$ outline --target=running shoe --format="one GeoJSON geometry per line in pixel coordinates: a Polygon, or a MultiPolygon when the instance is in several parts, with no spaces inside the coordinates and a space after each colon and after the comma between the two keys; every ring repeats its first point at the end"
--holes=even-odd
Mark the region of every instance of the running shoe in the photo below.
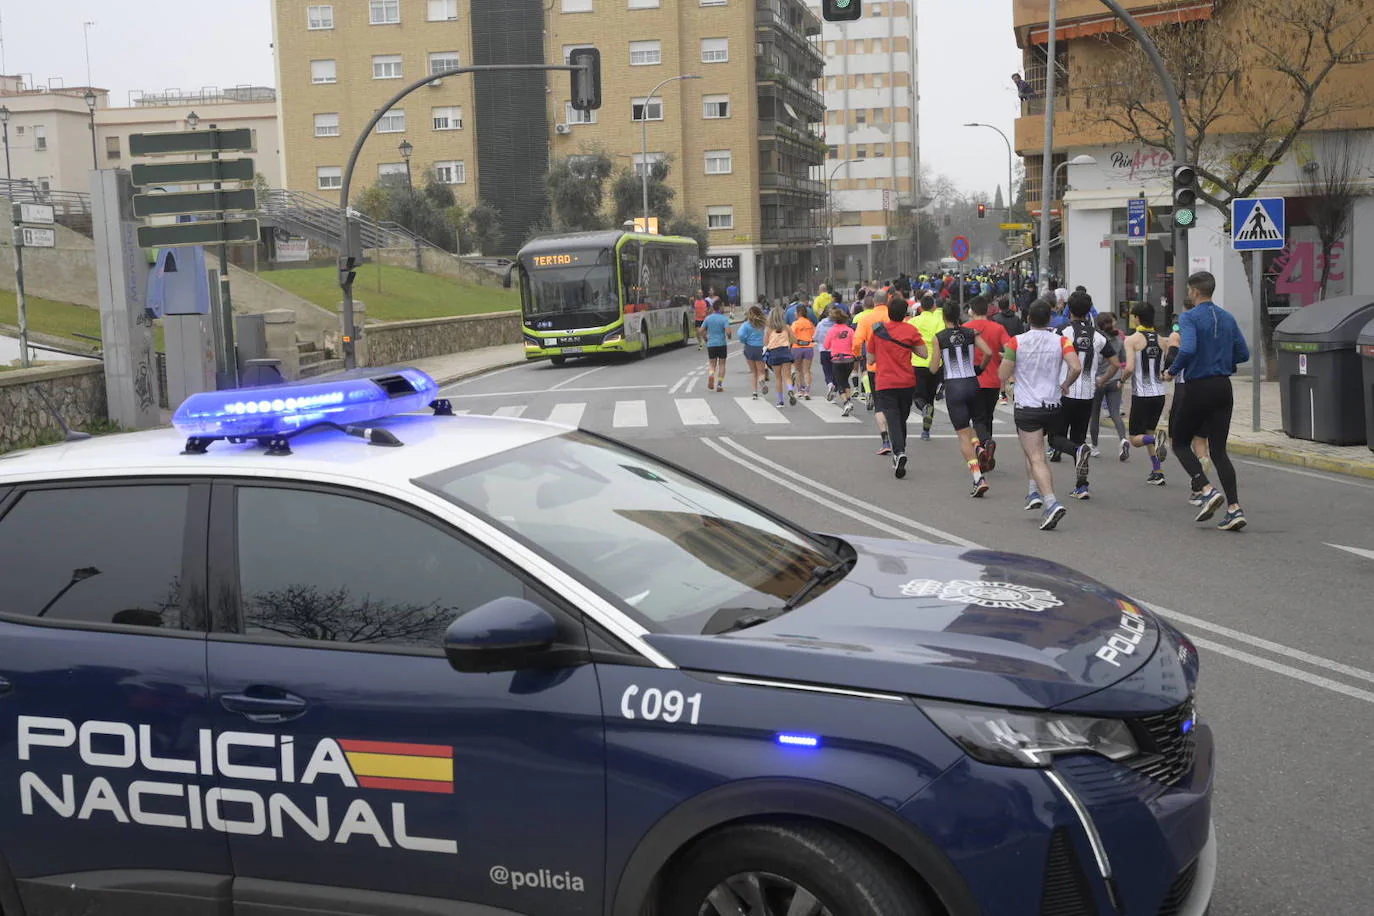
{"type": "Polygon", "coordinates": [[[1203,503],[1204,498],[1202,493],[1194,491],[1189,494],[1188,500],[1189,504],[1196,507],[1200,507],[1203,503]]]}
{"type": "Polygon", "coordinates": [[[761,393],[766,396],[769,392],[769,385],[766,379],[762,383],[762,388],[761,393]]]}
{"type": "Polygon", "coordinates": [[[797,403],[797,396],[795,390],[789,389],[788,392],[788,401],[790,405],[795,406],[797,403]]]}
{"type": "Polygon", "coordinates": [[[715,381],[713,377],[708,378],[708,390],[715,390],[715,381]]]}
{"type": "Polygon", "coordinates": [[[927,404],[923,409],[922,413],[923,419],[923,425],[926,427],[927,431],[933,423],[935,416],[935,408],[933,404],[927,404]]]}
{"type": "Polygon", "coordinates": [[[870,394],[865,396],[865,399],[868,411],[871,412],[875,411],[876,407],[874,397],[870,394]]]}
{"type": "Polygon", "coordinates": [[[1202,494],[1199,511],[1195,517],[1195,522],[1206,522],[1225,504],[1225,496],[1214,488],[1208,493],[1202,494]]]}
{"type": "Polygon", "coordinates": [[[1097,445],[1093,443],[1090,447],[1091,458],[1101,458],[1102,453],[1097,445]]]}
{"type": "Polygon", "coordinates": [[[1067,513],[1067,509],[1060,503],[1057,500],[1044,511],[1040,525],[1040,530],[1051,530],[1055,528],[1059,522],[1067,513]]]}
{"type": "Polygon", "coordinates": [[[1165,476],[1162,471],[1153,471],[1147,476],[1146,483],[1154,486],[1166,486],[1166,481],[1165,476]]]}
{"type": "Polygon", "coordinates": [[[1028,494],[1024,510],[1029,511],[1041,509],[1044,505],[1043,499],[1040,492],[1036,491],[1028,494]]]}
{"type": "Polygon", "coordinates": [[[876,454],[880,456],[892,455],[892,449],[889,443],[884,442],[876,454]]]}
{"type": "Polygon", "coordinates": [[[975,449],[975,453],[979,470],[982,473],[986,473],[989,469],[989,456],[986,447],[980,443],[975,449]]]}
{"type": "Polygon", "coordinates": [[[1168,455],[1168,448],[1166,443],[1162,440],[1157,442],[1156,449],[1156,455],[1161,463],[1165,461],[1168,455]]]}
{"type": "Polygon", "coordinates": [[[1083,500],[1089,500],[1091,497],[1089,487],[1086,483],[1075,487],[1071,494],[1072,498],[1083,500]]]}
{"type": "Polygon", "coordinates": [[[854,407],[852,399],[845,402],[842,408],[841,413],[842,416],[847,417],[851,415],[854,407]]]}
{"type": "Polygon", "coordinates": [[[1247,522],[1242,509],[1228,510],[1222,520],[1217,526],[1218,530],[1233,531],[1237,531],[1241,530],[1246,526],[1247,522]]]}
{"type": "Polygon", "coordinates": [[[1081,476],[1087,474],[1092,453],[1091,447],[1085,444],[1078,447],[1075,454],[1075,467],[1081,476]]]}
{"type": "Polygon", "coordinates": [[[906,475],[906,470],[908,462],[908,456],[904,453],[895,456],[893,461],[894,467],[894,474],[897,479],[903,479],[906,475]]]}
{"type": "Polygon", "coordinates": [[[986,471],[990,471],[995,470],[996,466],[995,454],[997,449],[997,443],[994,441],[990,441],[985,444],[985,452],[987,459],[987,464],[986,471]]]}
{"type": "Polygon", "coordinates": [[[832,383],[827,386],[826,400],[830,402],[835,401],[837,390],[835,385],[832,383]]]}
{"type": "Polygon", "coordinates": [[[1046,448],[1046,457],[1048,461],[1055,463],[1061,462],[1062,458],[1062,454],[1052,448],[1046,448]]]}
{"type": "Polygon", "coordinates": [[[759,397],[759,392],[755,391],[752,396],[753,399],[757,400],[759,397]]]}
{"type": "Polygon", "coordinates": [[[812,397],[809,391],[804,393],[803,398],[808,401],[812,400],[812,397]]]}
{"type": "Polygon", "coordinates": [[[1128,461],[1130,449],[1130,440],[1124,437],[1120,442],[1119,460],[1122,462],[1128,461]]]}
{"type": "Polygon", "coordinates": [[[970,494],[970,498],[981,498],[988,492],[989,486],[985,478],[980,477],[974,484],[970,494]]]}
{"type": "Polygon", "coordinates": [[[725,385],[723,381],[718,384],[716,388],[717,392],[723,392],[725,389],[725,385]]]}
{"type": "Polygon", "coordinates": [[[927,429],[923,429],[920,437],[922,441],[931,441],[931,432],[927,429]]]}

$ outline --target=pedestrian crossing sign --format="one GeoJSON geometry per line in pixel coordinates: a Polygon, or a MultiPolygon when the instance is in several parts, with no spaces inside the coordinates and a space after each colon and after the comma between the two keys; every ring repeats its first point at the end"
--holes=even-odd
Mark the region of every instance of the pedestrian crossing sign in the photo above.
{"type": "Polygon", "coordinates": [[[1281,198],[1232,199],[1232,235],[1233,249],[1239,251],[1280,250],[1285,247],[1286,226],[1286,200],[1281,198]]]}

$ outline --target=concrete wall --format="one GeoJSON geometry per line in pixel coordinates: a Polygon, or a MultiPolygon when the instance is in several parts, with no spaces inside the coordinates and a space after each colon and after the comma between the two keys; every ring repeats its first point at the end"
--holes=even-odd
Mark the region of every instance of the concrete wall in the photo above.
{"type": "MultiPolygon", "coordinates": [[[[24,253],[25,287],[28,295],[60,302],[67,302],[97,308],[94,246],[92,240],[62,226],[55,226],[57,247],[50,249],[26,248],[24,253]]],[[[0,288],[15,290],[15,267],[12,249],[8,245],[0,255],[0,288]]],[[[9,201],[0,198],[0,237],[8,240],[13,236],[9,201]]]]}
{"type": "Polygon", "coordinates": [[[72,429],[108,418],[103,366],[98,363],[70,366],[53,366],[0,372],[0,452],[31,444],[40,436],[60,435],[60,427],[48,408],[55,409],[72,429]]]}
{"type": "Polygon", "coordinates": [[[462,351],[521,342],[520,313],[514,312],[409,321],[366,326],[366,365],[383,366],[462,351]]]}
{"type": "MultiPolygon", "coordinates": [[[[501,278],[494,273],[465,263],[454,254],[422,247],[421,253],[423,272],[487,286],[498,287],[502,284],[501,278]]],[[[395,249],[371,249],[366,253],[370,259],[374,259],[385,265],[410,269],[415,269],[415,253],[413,248],[395,249]]]]}

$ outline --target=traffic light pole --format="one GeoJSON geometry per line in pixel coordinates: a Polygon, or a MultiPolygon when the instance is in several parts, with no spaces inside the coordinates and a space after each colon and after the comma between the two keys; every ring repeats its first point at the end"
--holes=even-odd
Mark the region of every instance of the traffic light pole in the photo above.
{"type": "Polygon", "coordinates": [[[584,70],[581,66],[538,64],[498,64],[461,67],[429,74],[405,87],[378,108],[357,137],[342,177],[340,192],[340,209],[343,251],[339,260],[339,276],[342,293],[343,355],[346,369],[356,368],[356,347],[357,331],[355,323],[353,288],[355,268],[361,261],[363,254],[359,235],[353,231],[353,212],[349,205],[350,188],[354,170],[365,142],[380,119],[406,96],[436,80],[469,73],[504,71],[567,71],[584,70]]]}

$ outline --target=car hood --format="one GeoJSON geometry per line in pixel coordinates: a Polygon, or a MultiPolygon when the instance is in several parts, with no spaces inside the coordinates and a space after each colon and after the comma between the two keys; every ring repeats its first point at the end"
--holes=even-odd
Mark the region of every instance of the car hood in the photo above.
{"type": "Polygon", "coordinates": [[[1047,708],[1080,700],[1113,685],[1130,682],[1142,703],[1120,695],[1116,700],[1130,706],[1167,708],[1181,699],[1158,695],[1160,677],[1133,678],[1160,645],[1161,624],[1151,613],[1115,590],[1057,563],[1017,554],[875,539],[846,538],[858,555],[853,568],[843,579],[803,605],[771,621],[738,632],[711,636],[652,635],[646,638],[681,667],[858,689],[1030,708],[1047,708]]]}

